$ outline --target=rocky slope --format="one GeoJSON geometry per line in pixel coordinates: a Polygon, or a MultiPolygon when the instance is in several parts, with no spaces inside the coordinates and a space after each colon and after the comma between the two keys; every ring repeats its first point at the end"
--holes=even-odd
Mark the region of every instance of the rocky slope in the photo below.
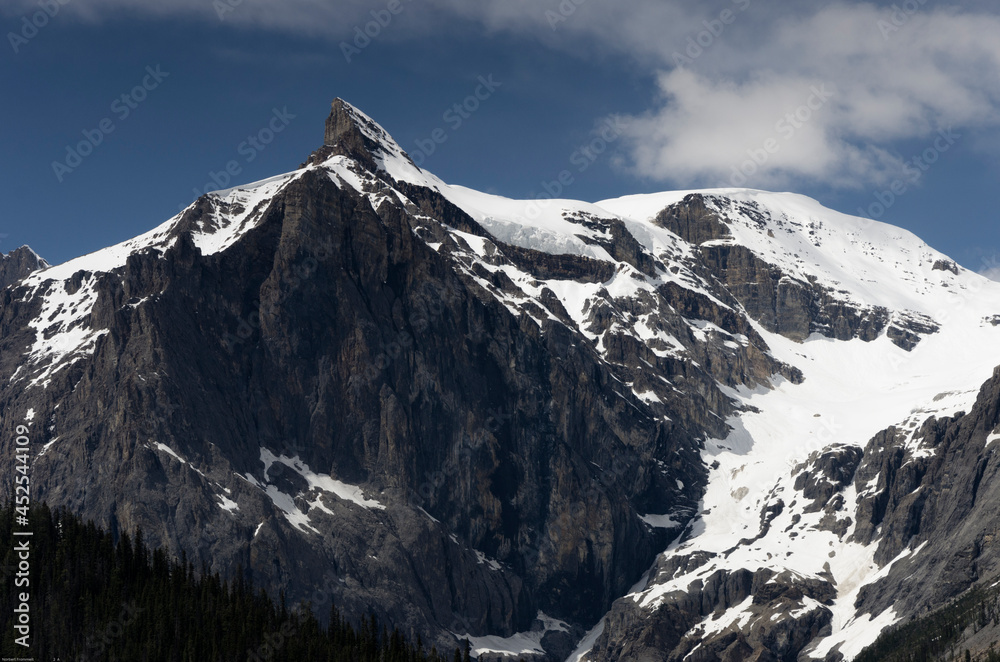
{"type": "MultiPolygon", "coordinates": [[[[905,231],[842,216],[800,196],[733,189],[640,196],[597,203],[509,200],[449,185],[416,167],[381,126],[338,99],[327,122],[324,144],[295,172],[203,197],[166,224],[128,242],[42,271],[17,270],[0,294],[0,404],[5,445],[19,423],[32,427],[34,496],[119,530],[141,527],[151,544],[164,544],[227,575],[240,571],[291,601],[333,599],[349,614],[371,610],[406,631],[449,646],[467,635],[481,660],[508,653],[538,659],[784,659],[850,656],[886,626],[985,577],[994,531],[986,509],[992,446],[973,458],[971,435],[988,430],[990,387],[975,393],[1000,360],[1000,287],[958,267],[905,231]],[[907,567],[925,561],[943,574],[925,586],[905,588],[907,567]],[[919,546],[946,531],[965,547],[919,546]]],[[[13,471],[6,452],[0,470],[13,471]]]]}
{"type": "Polygon", "coordinates": [[[0,289],[6,288],[36,271],[50,266],[27,246],[23,246],[5,255],[0,253],[0,289]]]}
{"type": "MultiPolygon", "coordinates": [[[[992,311],[1000,307],[994,284],[970,276],[957,282],[934,284],[935,272],[963,276],[950,261],[924,254],[914,265],[915,249],[900,241],[894,255],[878,252],[880,226],[865,227],[855,218],[857,244],[900,277],[871,274],[847,288],[813,288],[808,309],[821,311],[810,320],[824,319],[827,301],[865,296],[850,312],[812,329],[804,342],[787,342],[801,338],[805,323],[794,330],[781,319],[796,319],[802,297],[793,295],[784,315],[770,315],[773,298],[766,279],[748,288],[760,306],[754,318],[775,356],[803,369],[801,385],[779,384],[770,391],[739,389],[731,394],[747,407],[728,421],[732,431],[725,439],[707,440],[704,455],[712,474],[699,514],[681,538],[659,557],[645,584],[617,602],[594,635],[590,659],[838,659],[855,655],[885,627],[919,614],[1000,571],[992,557],[996,529],[989,490],[994,448],[987,443],[997,426],[996,374],[983,386],[998,358],[992,311]],[[908,302],[904,310],[893,309],[884,296],[908,302]]],[[[790,253],[798,265],[811,265],[818,286],[832,270],[804,241],[790,253]]],[[[714,254],[727,240],[711,229],[697,236],[676,222],[673,226],[714,254]]],[[[806,224],[812,248],[822,248],[835,241],[818,219],[806,224]]],[[[777,267],[785,249],[757,249],[754,257],[777,267]]],[[[755,242],[735,231],[742,253],[755,242]]],[[[770,239],[780,229],[770,222],[760,230],[770,239]]],[[[738,289],[745,278],[724,274],[738,289]]],[[[851,258],[843,258],[836,268],[851,267],[851,258]]]]}

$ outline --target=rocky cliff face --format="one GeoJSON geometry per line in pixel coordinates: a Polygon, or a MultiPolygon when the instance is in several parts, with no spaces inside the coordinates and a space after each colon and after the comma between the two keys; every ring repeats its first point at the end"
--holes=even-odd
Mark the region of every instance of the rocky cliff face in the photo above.
{"type": "MultiPolygon", "coordinates": [[[[563,660],[594,625],[580,649],[592,659],[789,659],[826,645],[830,656],[859,608],[882,614],[892,605],[899,557],[956,515],[979,517],[957,494],[927,507],[932,487],[993,475],[964,454],[933,460],[965,432],[949,407],[965,404],[982,367],[945,375],[943,400],[896,390],[927,371],[929,357],[949,361],[950,326],[934,317],[942,295],[984,286],[972,273],[935,267],[944,258],[914,239],[880,241],[897,231],[886,226],[856,237],[828,210],[744,190],[588,203],[515,202],[450,186],[420,170],[373,120],[338,99],[326,124],[325,144],[292,173],[203,198],[162,226],[121,246],[10,280],[0,294],[0,400],[3,440],[21,423],[32,427],[34,496],[120,531],[141,527],[146,538],[229,576],[241,571],[289,601],[334,599],[346,613],[375,612],[389,623],[445,647],[468,635],[482,659],[502,653],[563,660]],[[889,404],[873,402],[884,382],[852,390],[850,372],[874,357],[896,360],[889,404]],[[924,402],[937,402],[914,450],[911,434],[887,427],[924,402]],[[828,259],[829,244],[854,246],[861,257],[846,266],[828,259]],[[866,554],[873,571],[850,584],[843,569],[866,554]],[[861,423],[844,415],[861,398],[861,423]]],[[[969,531],[969,552],[949,576],[954,592],[980,577],[983,540],[969,531]]],[[[992,288],[963,310],[980,321],[982,338],[1000,332],[979,309],[1000,299],[992,288]]]]}
{"type": "Polygon", "coordinates": [[[27,246],[23,246],[5,255],[0,254],[0,289],[6,288],[36,271],[50,266],[27,246]]]}
{"type": "MultiPolygon", "coordinates": [[[[857,306],[843,300],[835,290],[811,275],[802,279],[769,262],[746,246],[734,243],[727,224],[731,219],[727,214],[747,220],[774,239],[774,230],[768,227],[766,211],[753,202],[733,203],[691,193],[681,202],[666,208],[656,217],[656,222],[700,249],[705,264],[739,302],[750,316],[768,330],[801,342],[814,333],[839,340],[858,338],[871,342],[887,330],[892,341],[905,349],[912,349],[922,336],[939,330],[932,320],[912,319],[911,315],[889,327],[890,313],[884,306],[857,306]]],[[[784,229],[785,222],[778,220],[777,227],[784,229]]],[[[815,230],[809,229],[809,237],[816,237],[815,230]]],[[[939,269],[940,262],[936,262],[933,269],[939,269]]]]}
{"type": "Polygon", "coordinates": [[[994,579],[1000,572],[1000,548],[997,544],[1000,522],[996,507],[1000,483],[997,479],[1000,431],[1000,368],[980,390],[971,411],[944,418],[929,418],[914,432],[891,427],[869,443],[854,482],[867,497],[859,503],[859,537],[879,540],[875,560],[887,564],[910,548],[922,547],[921,552],[894,564],[885,579],[861,593],[859,600],[873,611],[891,608],[909,616],[946,602],[980,580],[994,579]],[[920,582],[906,581],[913,576],[922,577],[920,582]],[[873,482],[876,489],[864,488],[873,482]]]}

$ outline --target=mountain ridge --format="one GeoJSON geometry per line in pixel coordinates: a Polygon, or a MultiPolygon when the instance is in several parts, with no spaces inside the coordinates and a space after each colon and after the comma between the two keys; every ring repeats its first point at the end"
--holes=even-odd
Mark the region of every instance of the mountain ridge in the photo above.
{"type": "Polygon", "coordinates": [[[0,254],[0,289],[6,288],[36,271],[49,267],[48,263],[32,250],[29,246],[25,245],[6,254],[0,254]]]}
{"type": "MultiPolygon", "coordinates": [[[[921,543],[948,519],[921,516],[910,506],[939,454],[955,445],[972,454],[978,427],[961,424],[1000,396],[984,385],[996,364],[1000,286],[960,267],[904,230],[833,212],[802,196],[738,189],[673,192],[592,202],[510,200],[447,184],[418,167],[374,120],[341,99],[333,101],[322,145],[297,171],[203,196],[158,228],[127,242],[18,278],[0,303],[0,404],[37,421],[39,493],[118,531],[142,526],[152,540],[201,558],[226,575],[242,564],[260,584],[298,600],[308,596],[309,577],[333,567],[341,581],[337,602],[448,646],[468,634],[481,660],[503,652],[549,659],[614,659],[850,657],[887,625],[914,613],[917,602],[887,602],[903,566],[947,552],[921,543]]],[[[989,443],[968,470],[982,481],[995,464],[989,443]]],[[[993,563],[981,542],[957,564],[993,563]]],[[[935,599],[962,586],[958,583],[923,595],[935,599]]]]}

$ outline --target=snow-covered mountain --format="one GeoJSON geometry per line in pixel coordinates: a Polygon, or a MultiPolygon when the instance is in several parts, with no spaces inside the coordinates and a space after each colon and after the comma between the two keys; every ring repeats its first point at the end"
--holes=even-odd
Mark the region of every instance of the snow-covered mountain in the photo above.
{"type": "Polygon", "coordinates": [[[481,660],[499,655],[578,660],[850,659],[885,629],[1000,573],[991,504],[1000,395],[1000,284],[962,268],[903,229],[835,212],[804,196],[739,189],[672,192],[587,203],[569,200],[511,200],[448,184],[417,167],[377,122],[338,99],[326,126],[325,144],[294,172],[205,196],[152,232],[102,251],[31,273],[5,289],[0,304],[0,395],[5,433],[27,421],[37,437],[36,496],[124,531],[141,525],[148,538],[230,574],[243,567],[263,586],[305,600],[320,581],[349,614],[373,609],[390,622],[446,645],[468,635],[481,660]]]}

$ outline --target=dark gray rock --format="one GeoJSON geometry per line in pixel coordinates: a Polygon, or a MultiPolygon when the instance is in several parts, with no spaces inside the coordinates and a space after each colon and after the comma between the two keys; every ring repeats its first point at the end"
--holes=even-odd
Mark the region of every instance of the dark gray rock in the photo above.
{"type": "MultiPolygon", "coordinates": [[[[22,278],[48,265],[23,248],[0,262],[0,436],[8,445],[30,409],[32,446],[52,443],[34,462],[33,495],[119,532],[142,528],[146,539],[229,577],[241,568],[265,590],[322,608],[331,599],[349,616],[373,612],[388,624],[447,648],[456,634],[507,636],[540,627],[539,613],[568,622],[568,632],[546,632],[547,659],[562,659],[605,613],[607,625],[593,652],[596,660],[793,660],[831,625],[834,588],[823,574],[813,580],[764,568],[722,569],[712,565],[733,552],[657,556],[676,535],[688,535],[708,479],[701,445],[730,433],[726,420],[738,412],[728,387],[768,388],[779,378],[801,383],[802,372],[775,359],[754,323],[799,341],[816,332],[832,338],[872,340],[884,333],[906,350],[937,329],[935,321],[906,311],[851,307],[820,283],[794,280],[744,247],[728,244],[729,226],[712,196],[693,195],[659,213],[655,221],[700,249],[684,256],[651,254],[619,219],[574,215],[585,241],[603,247],[613,261],[546,253],[500,241],[434,189],[394,180],[380,165],[389,155],[405,159],[381,128],[338,99],[327,121],[324,145],[305,162],[315,166],[337,154],[351,159],[362,190],[339,185],[321,168],[311,168],[253,211],[258,222],[225,251],[203,255],[192,234],[222,231],[220,218],[247,210],[205,195],[172,228],[170,249],[137,251],[111,273],[77,272],[61,284],[70,295],[89,287],[96,300],[79,329],[103,332],[93,347],[54,369],[44,387],[30,382],[47,366],[26,362],[42,301],[22,278]],[[624,594],[647,572],[657,584],[698,569],[705,575],[645,610],[624,594]],[[355,487],[385,508],[367,508],[311,486],[304,468],[355,487]],[[584,311],[569,312],[555,292],[581,283],[595,290],[584,311]],[[610,283],[617,278],[656,285],[622,297],[610,283]],[[655,528],[642,515],[670,513],[677,527],[655,528]],[[739,625],[718,622],[736,607],[747,609],[739,625]],[[665,285],[658,277],[666,272],[683,276],[665,285]],[[525,280],[541,294],[526,296],[525,280]]],[[[928,420],[918,432],[923,453],[913,454],[908,432],[890,427],[861,448],[837,445],[815,454],[794,470],[794,488],[760,507],[758,541],[798,499],[806,513],[823,512],[819,527],[844,536],[856,519],[855,540],[879,545],[875,560],[884,564],[926,540],[926,548],[860,594],[858,605],[876,613],[890,606],[909,616],[999,571],[996,461],[985,435],[997,428],[1000,372],[968,415],[928,420]],[[858,508],[849,513],[844,496],[852,482],[859,492],[858,508]],[[927,581],[906,583],[915,571],[927,581]]],[[[739,202],[741,217],[762,227],[767,219],[755,205],[739,202]]],[[[0,454],[0,471],[11,471],[12,453],[0,454]]]]}
{"type": "Polygon", "coordinates": [[[858,606],[875,614],[892,606],[904,621],[942,604],[980,582],[1000,575],[1000,518],[996,506],[1000,496],[998,444],[986,444],[987,437],[1000,426],[1000,368],[982,388],[972,410],[947,419],[928,419],[912,437],[928,452],[915,455],[902,444],[909,435],[892,427],[870,441],[854,481],[860,492],[872,481],[878,486],[859,502],[857,539],[877,541],[876,561],[884,565],[905,551],[920,548],[920,553],[898,560],[884,579],[864,589],[858,599],[858,606]]]}
{"type": "MultiPolygon", "coordinates": [[[[934,321],[911,314],[902,315],[889,327],[890,312],[882,307],[861,308],[844,303],[831,289],[817,282],[807,282],[791,277],[777,266],[767,263],[747,247],[717,241],[731,237],[725,218],[718,210],[721,205],[713,196],[690,194],[680,202],[661,211],[655,221],[701,249],[705,265],[752,318],[769,330],[799,341],[804,340],[814,333],[841,340],[856,338],[871,342],[888,329],[888,335],[895,344],[909,351],[919,342],[921,336],[936,332],[938,327],[934,321]]],[[[753,203],[737,203],[742,217],[756,222],[761,229],[765,227],[765,214],[753,203]]]]}
{"type": "MultiPolygon", "coordinates": [[[[828,582],[801,579],[789,573],[776,574],[767,568],[753,572],[747,570],[715,572],[703,582],[697,581],[685,590],[665,595],[654,610],[634,609],[630,599],[617,601],[608,615],[605,628],[591,653],[595,659],[631,661],[696,659],[705,661],[758,659],[792,660],[817,636],[829,627],[833,613],[825,607],[809,610],[800,609],[804,596],[828,606],[837,593],[828,582]],[[746,625],[712,626],[712,622],[725,618],[725,612],[748,601],[746,625]]],[[[697,562],[709,562],[703,558],[697,562]]]]}
{"type": "MultiPolygon", "coordinates": [[[[659,356],[622,336],[609,335],[605,356],[574,326],[548,318],[540,327],[529,314],[543,309],[544,298],[513,314],[472,275],[488,275],[489,286],[509,290],[512,284],[478,264],[459,270],[462,248],[443,227],[458,228],[491,240],[496,264],[510,265],[540,278],[604,282],[617,265],[573,256],[555,256],[500,243],[435,191],[389,181],[386,172],[371,172],[373,190],[392,183],[410,202],[372,206],[367,197],[337,185],[319,170],[307,172],[257,209],[261,221],[225,251],[203,256],[190,233],[216,231],[219,214],[237,212],[209,195],[188,209],[171,232],[176,243],[163,254],[140,250],[111,274],[76,273],[65,283],[69,292],[93,286],[97,300],[83,327],[103,331],[92,353],[56,371],[45,389],[10,380],[22,365],[41,302],[22,285],[0,292],[0,394],[5,440],[29,409],[34,410],[33,444],[56,443],[34,464],[34,498],[69,509],[117,533],[141,527],[150,544],[164,546],[229,577],[241,566],[258,585],[293,602],[333,598],[348,615],[374,611],[383,621],[443,646],[455,643],[450,633],[509,635],[529,628],[539,612],[588,628],[649,568],[669,536],[639,520],[640,513],[694,513],[706,476],[697,441],[709,431],[721,434],[730,404],[715,380],[762,382],[776,365],[760,339],[714,358],[711,367],[659,356]],[[387,508],[370,510],[311,489],[299,474],[278,462],[265,471],[261,448],[360,488],[387,508]],[[261,487],[287,494],[310,526],[292,524],[261,487]],[[620,385],[640,375],[661,401],[648,403],[620,385]],[[435,252],[418,234],[438,233],[447,244],[435,252]]],[[[334,103],[324,147],[313,159],[340,152],[373,169],[384,148],[346,105],[334,103]]],[[[634,305],[609,296],[592,312],[591,327],[605,332],[634,305]]],[[[666,325],[691,335],[684,319],[661,298],[646,302],[666,325]]],[[[629,242],[619,252],[648,271],[654,259],[629,242]]]]}
{"type": "Polygon", "coordinates": [[[813,455],[805,466],[796,467],[794,471],[797,475],[794,488],[802,492],[804,498],[812,502],[802,510],[806,513],[817,512],[823,509],[837,493],[852,482],[857,468],[863,456],[862,449],[854,446],[835,445],[813,455]]]}
{"type": "Polygon", "coordinates": [[[932,266],[932,270],[947,271],[957,275],[959,271],[957,264],[950,260],[937,260],[932,266]]]}
{"type": "Polygon", "coordinates": [[[0,255],[0,289],[4,289],[38,270],[46,268],[50,265],[27,246],[23,246],[5,255],[0,255]]]}

